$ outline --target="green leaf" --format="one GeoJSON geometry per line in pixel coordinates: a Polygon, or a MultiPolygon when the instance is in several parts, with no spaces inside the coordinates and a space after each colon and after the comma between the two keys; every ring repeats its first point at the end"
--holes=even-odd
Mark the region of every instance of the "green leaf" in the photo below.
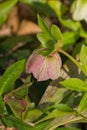
{"type": "Polygon", "coordinates": [[[62,13],[63,15],[67,9],[65,5],[61,2],[57,0],[53,1],[48,1],[49,6],[55,11],[58,17],[61,17],[62,13]],[[62,10],[61,8],[62,6],[62,10]]]}
{"type": "Polygon", "coordinates": [[[62,34],[60,30],[56,25],[52,25],[50,30],[47,25],[43,19],[39,16],[38,17],[38,23],[42,30],[42,33],[38,33],[37,36],[38,40],[41,42],[43,47],[47,48],[47,49],[49,52],[48,53],[52,52],[55,48],[62,47],[63,45],[63,38],[62,34]]]}
{"type": "Polygon", "coordinates": [[[19,117],[20,119],[21,115],[23,117],[22,115],[24,114],[25,115],[26,114],[26,110],[30,109],[34,107],[34,103],[31,103],[28,95],[28,87],[32,85],[32,83],[27,83],[29,84],[24,84],[16,89],[15,89],[9,93],[8,93],[4,95],[4,99],[5,103],[9,106],[12,112],[14,113],[15,117],[19,117]]]}
{"type": "Polygon", "coordinates": [[[46,48],[48,48],[41,53],[44,55],[48,55],[54,48],[54,42],[55,44],[54,39],[50,38],[46,33],[38,33],[37,36],[38,39],[41,43],[42,47],[46,48]]]}
{"type": "Polygon", "coordinates": [[[37,38],[41,43],[42,47],[45,47],[46,49],[46,44],[50,39],[50,38],[47,34],[41,33],[37,33],[37,38]]]}
{"type": "Polygon", "coordinates": [[[77,34],[77,33],[69,31],[65,32],[63,34],[63,40],[64,42],[63,49],[66,50],[70,47],[71,47],[71,45],[75,44],[76,40],[79,38],[77,34]]]}
{"type": "Polygon", "coordinates": [[[70,19],[66,19],[64,18],[64,14],[66,11],[67,10],[65,5],[63,4],[64,3],[57,0],[54,1],[49,1],[48,3],[50,7],[54,10],[58,17],[58,19],[61,23],[61,24],[70,29],[74,31],[78,31],[81,27],[81,26],[80,22],[76,22],[70,19]],[[63,14],[63,12],[64,12],[64,13],[63,14]]]}
{"type": "Polygon", "coordinates": [[[56,42],[60,41],[61,43],[61,48],[63,45],[63,38],[62,34],[60,30],[56,25],[52,25],[51,28],[51,33],[54,38],[56,41],[56,42]]]}
{"type": "Polygon", "coordinates": [[[42,114],[41,110],[37,109],[35,109],[27,111],[25,116],[24,119],[26,122],[30,122],[28,121],[32,122],[36,121],[42,114]]]}
{"type": "Polygon", "coordinates": [[[55,107],[62,111],[68,112],[72,112],[74,110],[67,105],[65,104],[58,104],[54,106],[57,106],[55,107]]]}
{"type": "Polygon", "coordinates": [[[39,2],[44,3],[47,1],[45,0],[41,1],[43,0],[32,0],[34,1],[30,0],[18,0],[20,1],[28,4],[32,3],[36,2],[35,3],[39,2]]]}
{"type": "Polygon", "coordinates": [[[17,0],[9,0],[0,4],[0,25],[3,24],[3,23],[6,19],[8,14],[12,8],[17,2],[17,0]]]}
{"type": "Polygon", "coordinates": [[[45,21],[38,15],[38,23],[42,30],[42,32],[37,34],[37,37],[40,42],[41,42],[42,46],[43,47],[47,48],[49,54],[49,50],[51,50],[51,52],[54,48],[54,43],[56,43],[56,42],[49,29],[45,21]]]}
{"type": "Polygon", "coordinates": [[[87,107],[87,91],[83,96],[78,107],[78,111],[79,113],[86,109],[87,107]]]}
{"type": "Polygon", "coordinates": [[[87,72],[87,47],[84,45],[83,45],[80,52],[80,58],[82,65],[86,72],[87,72]]]}
{"type": "Polygon", "coordinates": [[[14,127],[18,129],[19,130],[34,130],[34,127],[31,126],[25,123],[21,120],[13,116],[6,116],[8,117],[3,117],[2,119],[6,126],[10,127],[14,127]]]}
{"type": "Polygon", "coordinates": [[[43,32],[46,33],[49,38],[52,39],[52,37],[50,33],[49,29],[45,21],[38,15],[38,23],[43,32]]]}
{"type": "Polygon", "coordinates": [[[69,95],[69,90],[68,90],[65,88],[59,88],[55,89],[54,86],[49,85],[46,90],[39,103],[39,108],[42,108],[40,109],[45,111],[43,112],[49,111],[48,110],[51,106],[56,108],[56,104],[57,106],[63,99],[64,98],[65,98],[68,93],[69,95]],[[54,104],[52,105],[48,106],[50,105],[48,104],[54,104]],[[54,90],[54,94],[53,92],[54,90]],[[45,110],[46,108],[46,111],[45,110]]]}
{"type": "Polygon", "coordinates": [[[22,114],[22,112],[26,110],[26,106],[27,104],[26,100],[20,97],[18,97],[14,95],[13,95],[8,94],[4,96],[5,103],[8,105],[15,116],[15,117],[19,117],[20,118],[22,114]]]}
{"type": "MultiPolygon", "coordinates": [[[[73,57],[76,57],[76,55],[78,55],[80,53],[80,55],[81,55],[81,52],[80,51],[81,51],[81,49],[84,44],[87,47],[87,39],[84,39],[78,43],[75,47],[75,48],[74,48],[73,53],[72,53],[73,57]]],[[[75,42],[74,43],[75,43],[75,42]]],[[[81,57],[81,56],[80,56],[81,57]]],[[[81,58],[80,59],[81,59],[81,58]]]]}
{"type": "Polygon", "coordinates": [[[1,95],[7,92],[11,89],[12,89],[12,86],[16,80],[20,75],[23,71],[24,70],[25,60],[21,60],[17,62],[12,65],[8,68],[0,79],[0,95],[1,95]]]}
{"type": "Polygon", "coordinates": [[[45,127],[49,124],[50,120],[43,122],[37,125],[35,125],[35,129],[32,130],[44,130],[45,130],[45,127]],[[44,129],[43,129],[43,128],[44,128],[44,129]]]}
{"type": "Polygon", "coordinates": [[[58,117],[55,118],[51,121],[50,122],[45,129],[48,130],[54,130],[60,126],[67,125],[65,124],[70,124],[75,122],[75,123],[82,119],[82,117],[80,118],[79,116],[79,118],[74,115],[75,114],[71,114],[69,115],[65,115],[58,117]]]}
{"type": "MultiPolygon", "coordinates": [[[[54,102],[55,104],[59,104],[63,99],[69,92],[66,88],[57,88],[57,90],[55,92],[54,95],[50,95],[51,93],[49,94],[50,91],[48,93],[45,94],[48,95],[47,100],[46,102],[50,102],[50,103],[53,103],[54,102]],[[50,95],[50,98],[49,95],[50,95]],[[49,97],[49,98],[48,97],[49,97]]],[[[45,98],[45,97],[44,97],[45,98]]]]}
{"type": "Polygon", "coordinates": [[[87,90],[87,84],[85,84],[82,80],[75,78],[72,78],[65,80],[61,82],[60,83],[60,84],[69,89],[74,90],[80,92],[86,92],[87,90]]]}
{"type": "Polygon", "coordinates": [[[25,123],[21,120],[13,116],[5,116],[7,117],[3,117],[2,119],[6,126],[10,127],[14,127],[18,129],[19,130],[43,130],[43,128],[45,128],[49,123],[49,121],[44,122],[34,126],[31,126],[25,123]]]}
{"type": "Polygon", "coordinates": [[[66,115],[76,114],[74,113],[76,112],[68,112],[70,111],[66,112],[68,111],[63,111],[57,108],[58,109],[55,109],[50,113],[46,116],[35,123],[38,124],[39,123],[47,120],[50,119],[63,116],[66,115]]]}
{"type": "Polygon", "coordinates": [[[0,97],[0,115],[3,114],[7,114],[7,113],[4,101],[3,102],[1,95],[0,97]]]}

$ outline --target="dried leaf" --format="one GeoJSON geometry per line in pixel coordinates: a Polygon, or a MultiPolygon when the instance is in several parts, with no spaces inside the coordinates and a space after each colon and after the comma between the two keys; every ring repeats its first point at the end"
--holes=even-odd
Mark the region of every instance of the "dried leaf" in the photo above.
{"type": "Polygon", "coordinates": [[[0,29],[0,37],[7,36],[11,35],[11,29],[6,25],[8,24],[6,24],[2,25],[2,27],[0,29]]]}
{"type": "Polygon", "coordinates": [[[18,7],[14,7],[11,11],[8,17],[7,24],[10,29],[11,27],[11,31],[14,33],[17,32],[18,29],[20,24],[20,20],[18,14],[18,7]]]}
{"type": "Polygon", "coordinates": [[[38,26],[38,25],[33,22],[25,20],[23,20],[17,33],[19,35],[33,34],[38,33],[36,32],[41,32],[41,30],[38,26]]]}

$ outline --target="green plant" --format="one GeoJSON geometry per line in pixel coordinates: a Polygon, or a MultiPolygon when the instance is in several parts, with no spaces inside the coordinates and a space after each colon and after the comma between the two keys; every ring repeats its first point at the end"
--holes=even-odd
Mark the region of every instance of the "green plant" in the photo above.
{"type": "MultiPolygon", "coordinates": [[[[49,27],[47,23],[42,19],[40,15],[37,16],[38,20],[38,24],[42,32],[37,33],[36,37],[30,36],[14,36],[6,38],[1,38],[0,51],[0,62],[1,72],[0,85],[0,125],[3,125],[9,128],[14,127],[19,130],[82,130],[78,126],[78,124],[82,122],[87,123],[87,77],[87,42],[86,37],[87,39],[87,33],[82,26],[81,21],[74,21],[72,17],[72,19],[66,19],[64,16],[67,10],[67,6],[63,3],[57,0],[53,1],[48,1],[44,0],[44,1],[39,0],[35,1],[24,0],[20,0],[20,2],[26,3],[30,5],[30,7],[37,8],[44,13],[42,14],[49,16],[51,12],[53,16],[57,16],[59,21],[61,25],[65,27],[66,30],[61,32],[60,28],[57,25],[53,24],[49,27]],[[26,42],[27,43],[31,44],[38,40],[39,45],[35,46],[32,53],[32,48],[28,51],[26,42]],[[15,58],[18,60],[7,68],[5,68],[7,63],[10,58],[12,59],[15,58]],[[49,9],[48,14],[41,9],[40,4],[44,8],[49,9]],[[22,46],[18,46],[18,42],[23,42],[22,46]],[[72,51],[68,54],[70,47],[73,47],[72,51]],[[76,45],[76,43],[82,38],[81,42],[76,45]],[[26,61],[27,57],[29,59],[26,61]],[[62,6],[63,10],[61,11],[62,6]]],[[[4,2],[0,3],[0,25],[3,25],[7,18],[10,11],[13,6],[17,4],[17,0],[15,1],[8,0],[4,2]]],[[[36,12],[39,13],[39,11],[36,12]]]]}

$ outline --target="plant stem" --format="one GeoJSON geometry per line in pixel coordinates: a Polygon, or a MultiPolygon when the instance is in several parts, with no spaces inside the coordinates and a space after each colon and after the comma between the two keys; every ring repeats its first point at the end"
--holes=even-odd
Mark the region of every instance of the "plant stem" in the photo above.
{"type": "Polygon", "coordinates": [[[60,48],[59,50],[58,48],[58,52],[62,53],[63,54],[69,58],[75,65],[81,69],[81,70],[85,75],[86,77],[87,75],[87,73],[86,72],[80,64],[70,55],[66,52],[60,48]]]}

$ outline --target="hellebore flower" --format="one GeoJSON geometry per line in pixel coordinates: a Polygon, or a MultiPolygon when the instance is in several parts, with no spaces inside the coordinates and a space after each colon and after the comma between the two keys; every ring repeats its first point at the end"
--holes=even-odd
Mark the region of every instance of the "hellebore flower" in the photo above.
{"type": "Polygon", "coordinates": [[[28,73],[32,73],[33,75],[37,80],[38,81],[44,81],[50,79],[54,80],[58,78],[60,74],[60,70],[61,66],[62,63],[61,58],[58,53],[49,54],[48,56],[43,56],[42,54],[34,53],[29,57],[29,58],[26,64],[26,72],[28,73]]]}
{"type": "Polygon", "coordinates": [[[72,8],[73,14],[73,19],[76,20],[85,20],[87,23],[87,0],[76,0],[78,1],[74,1],[76,2],[74,3],[72,8]]]}

